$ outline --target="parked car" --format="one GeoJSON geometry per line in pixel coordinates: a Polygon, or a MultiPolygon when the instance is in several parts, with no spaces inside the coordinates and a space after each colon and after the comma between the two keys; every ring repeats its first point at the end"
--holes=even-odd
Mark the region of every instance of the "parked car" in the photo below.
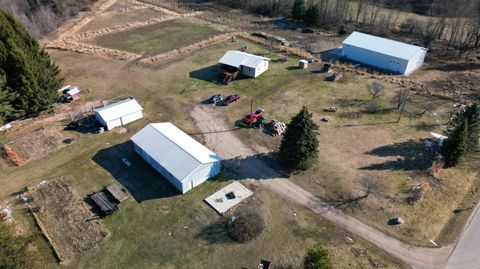
{"type": "Polygon", "coordinates": [[[128,159],[124,158],[122,158],[122,162],[128,167],[132,166],[131,165],[130,161],[128,159]]]}
{"type": "Polygon", "coordinates": [[[235,102],[237,102],[240,98],[241,97],[237,94],[232,94],[234,95],[230,95],[225,98],[221,103],[223,105],[227,106],[232,103],[235,102]]]}
{"type": "Polygon", "coordinates": [[[243,118],[243,123],[248,124],[250,124],[256,121],[257,121],[257,119],[263,116],[264,110],[265,109],[259,108],[255,111],[255,112],[248,115],[243,118]]]}
{"type": "Polygon", "coordinates": [[[211,96],[208,100],[209,103],[214,104],[220,101],[222,101],[222,96],[220,94],[216,94],[216,95],[211,96]]]}

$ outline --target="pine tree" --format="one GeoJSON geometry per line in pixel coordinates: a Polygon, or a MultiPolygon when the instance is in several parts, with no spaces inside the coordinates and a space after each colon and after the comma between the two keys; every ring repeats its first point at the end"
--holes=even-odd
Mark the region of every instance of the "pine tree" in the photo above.
{"type": "Polygon", "coordinates": [[[312,248],[308,249],[307,252],[306,256],[304,258],[304,269],[333,269],[333,266],[329,256],[328,250],[321,245],[317,245],[312,248]]]}
{"type": "Polygon", "coordinates": [[[53,63],[48,55],[29,34],[23,26],[19,23],[7,12],[0,11],[0,53],[0,68],[4,73],[6,78],[6,82],[4,87],[14,94],[14,98],[10,103],[14,110],[3,116],[9,119],[20,116],[37,113],[50,107],[53,102],[57,97],[57,89],[62,85],[62,80],[59,76],[60,72],[58,67],[53,63]]]}
{"type": "Polygon", "coordinates": [[[306,11],[305,18],[304,20],[306,24],[313,25],[313,26],[318,25],[320,18],[320,10],[318,4],[313,4],[315,5],[311,5],[306,11]]]}
{"type": "Polygon", "coordinates": [[[445,159],[445,163],[447,167],[452,167],[457,165],[465,153],[466,152],[468,135],[468,122],[466,119],[455,128],[455,129],[451,131],[450,135],[443,143],[441,151],[445,159]]]}
{"type": "Polygon", "coordinates": [[[305,15],[305,5],[304,0],[295,0],[292,10],[292,17],[296,20],[303,20],[303,19],[305,15]]]}
{"type": "Polygon", "coordinates": [[[279,155],[281,160],[286,167],[291,170],[305,170],[311,167],[314,163],[318,156],[318,141],[317,137],[318,133],[318,127],[312,119],[312,114],[308,112],[307,108],[303,107],[301,111],[294,117],[288,125],[280,146],[279,155]]]}
{"type": "Polygon", "coordinates": [[[468,129],[467,150],[469,152],[474,152],[480,149],[480,106],[477,104],[473,104],[469,106],[467,110],[467,114],[466,118],[468,123],[468,129]]]}
{"type": "Polygon", "coordinates": [[[6,77],[3,71],[3,70],[0,69],[0,125],[5,123],[6,119],[15,112],[14,108],[11,104],[16,97],[16,94],[11,91],[6,85],[6,77]]]}

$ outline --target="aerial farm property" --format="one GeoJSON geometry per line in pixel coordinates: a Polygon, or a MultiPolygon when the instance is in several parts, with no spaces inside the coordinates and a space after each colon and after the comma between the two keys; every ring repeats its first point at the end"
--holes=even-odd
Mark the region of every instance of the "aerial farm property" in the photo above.
{"type": "MultiPolygon", "coordinates": [[[[358,23],[355,29],[329,30],[312,28],[296,19],[255,14],[208,1],[100,0],[65,22],[55,31],[39,39],[41,45],[60,68],[64,86],[55,89],[59,100],[48,112],[7,122],[0,130],[0,140],[3,156],[0,160],[0,220],[7,219],[19,230],[38,235],[32,239],[32,268],[251,268],[303,268],[306,252],[320,246],[326,250],[334,268],[446,268],[462,268],[464,258],[454,248],[468,229],[469,220],[474,220],[479,196],[478,151],[466,154],[457,165],[449,166],[442,143],[447,143],[452,123],[478,99],[478,93],[470,89],[448,90],[438,82],[451,74],[446,68],[460,63],[426,48],[415,39],[395,35],[379,37],[358,23]],[[293,133],[300,137],[308,123],[314,123],[315,155],[308,169],[291,172],[282,154],[286,139],[293,133]]],[[[415,16],[425,21],[429,18],[402,11],[399,16],[415,16]]],[[[456,70],[456,78],[474,74],[456,70]]],[[[389,14],[389,8],[380,7],[379,14],[389,14]]],[[[303,151],[304,145],[298,143],[294,153],[303,151]]],[[[462,82],[450,78],[457,87],[462,82]]]]}

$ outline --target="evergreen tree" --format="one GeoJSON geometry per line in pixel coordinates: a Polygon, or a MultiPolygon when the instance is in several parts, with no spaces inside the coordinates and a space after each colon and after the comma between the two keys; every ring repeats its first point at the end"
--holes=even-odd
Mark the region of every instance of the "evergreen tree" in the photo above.
{"type": "Polygon", "coordinates": [[[12,105],[13,100],[16,98],[16,94],[11,91],[11,89],[7,88],[6,83],[6,77],[3,71],[3,70],[0,69],[0,125],[5,123],[6,119],[11,115],[14,114],[14,109],[12,105]]]}
{"type": "Polygon", "coordinates": [[[318,127],[312,119],[312,114],[308,112],[307,108],[303,107],[301,111],[294,117],[288,125],[280,146],[279,155],[284,165],[291,170],[305,170],[311,167],[314,163],[318,156],[318,141],[317,137],[318,133],[318,127]]]}
{"type": "Polygon", "coordinates": [[[320,10],[318,4],[313,4],[315,5],[311,5],[306,11],[305,18],[304,20],[306,24],[313,25],[313,26],[318,25],[320,18],[320,10]]]}
{"type": "Polygon", "coordinates": [[[296,20],[303,20],[303,19],[305,15],[305,5],[304,0],[295,0],[292,10],[292,17],[296,20]]]}
{"type": "Polygon", "coordinates": [[[477,103],[472,105],[467,108],[468,113],[467,117],[468,127],[467,151],[470,152],[474,152],[480,149],[480,107],[477,103]]]}
{"type": "Polygon", "coordinates": [[[450,134],[449,136],[443,143],[441,151],[445,159],[445,163],[447,167],[452,167],[458,164],[461,159],[465,153],[467,148],[468,128],[468,121],[465,119],[462,123],[457,126],[450,134]]]}
{"type": "Polygon", "coordinates": [[[333,269],[333,266],[329,256],[328,250],[322,246],[321,245],[317,245],[312,248],[307,250],[307,253],[304,259],[304,269],[333,269]]]}
{"type": "MultiPolygon", "coordinates": [[[[13,110],[2,116],[9,119],[20,116],[37,113],[50,107],[53,102],[57,97],[57,89],[62,85],[62,80],[59,76],[60,72],[58,67],[52,62],[49,56],[28,33],[24,27],[19,23],[7,12],[0,11],[0,53],[0,68],[5,75],[6,81],[2,95],[6,95],[5,99],[14,98],[8,103],[12,106],[13,110]],[[10,92],[10,95],[4,92],[10,92]]],[[[4,98],[0,103],[5,103],[4,98]]]]}

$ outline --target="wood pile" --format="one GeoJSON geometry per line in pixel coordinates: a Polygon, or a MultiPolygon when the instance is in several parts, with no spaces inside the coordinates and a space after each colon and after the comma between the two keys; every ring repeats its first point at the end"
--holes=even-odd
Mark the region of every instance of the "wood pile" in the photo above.
{"type": "Polygon", "coordinates": [[[264,32],[254,31],[256,32],[252,32],[251,35],[254,36],[260,37],[267,40],[273,40],[279,43],[284,46],[289,46],[289,43],[285,38],[277,36],[264,32]]]}
{"type": "Polygon", "coordinates": [[[335,72],[330,76],[326,77],[325,80],[334,82],[340,80],[343,76],[343,74],[339,72],[335,72]]]}
{"type": "Polygon", "coordinates": [[[280,135],[284,133],[286,129],[286,124],[274,119],[270,122],[269,127],[269,131],[272,136],[275,136],[280,135]]]}

